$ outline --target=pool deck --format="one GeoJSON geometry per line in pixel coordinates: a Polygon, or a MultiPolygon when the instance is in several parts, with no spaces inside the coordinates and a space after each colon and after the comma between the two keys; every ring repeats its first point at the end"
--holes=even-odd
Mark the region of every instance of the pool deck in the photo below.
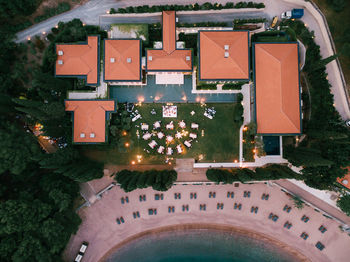
{"type": "Polygon", "coordinates": [[[196,103],[202,102],[211,103],[229,103],[236,102],[236,93],[226,93],[206,94],[192,93],[192,75],[184,75],[184,85],[171,85],[155,84],[155,75],[147,75],[147,85],[139,86],[109,86],[109,97],[116,99],[118,103],[130,102],[135,103],[139,102],[150,103],[156,102],[159,103],[177,103],[181,102],[196,103]]]}
{"type": "Polygon", "coordinates": [[[210,225],[215,226],[227,226],[241,229],[252,234],[264,235],[268,239],[281,243],[280,247],[287,250],[294,250],[304,255],[311,261],[319,262],[342,261],[347,261],[350,254],[348,247],[350,243],[350,237],[338,228],[339,224],[334,220],[325,217],[311,207],[307,206],[300,210],[295,208],[291,199],[276,186],[269,186],[262,183],[256,184],[239,184],[239,188],[232,185],[208,185],[204,183],[200,185],[175,185],[166,192],[158,192],[149,188],[136,190],[127,194],[117,186],[106,192],[100,201],[95,202],[92,206],[81,209],[78,212],[83,221],[77,233],[71,237],[64,253],[64,259],[71,262],[77,253],[82,241],[89,241],[89,246],[84,257],[84,262],[94,262],[99,261],[116,246],[126,240],[146,231],[155,232],[163,227],[178,226],[193,224],[200,226],[210,225]],[[276,223],[267,218],[271,212],[279,217],[276,223]],[[326,246],[321,252],[314,245],[319,241],[326,246]],[[148,208],[157,208],[157,215],[148,215],[148,208]],[[299,237],[302,232],[306,232],[310,236],[306,241],[299,237]],[[155,200],[154,194],[163,193],[164,200],[155,200]],[[241,203],[243,208],[239,211],[233,208],[234,203],[241,203]],[[127,195],[130,203],[121,204],[120,199],[127,195]],[[118,225],[115,220],[119,217],[124,217],[125,223],[118,225]],[[323,224],[328,230],[323,234],[317,229],[323,224]],[[307,224],[300,220],[303,214],[310,218],[307,224]],[[283,227],[286,220],[293,225],[289,230],[283,227]],[[293,208],[290,213],[283,211],[285,204],[293,208]],[[168,213],[168,206],[175,206],[175,214],[168,213]],[[250,198],[243,197],[244,190],[252,192],[250,198]],[[260,208],[257,214],[250,212],[252,206],[260,208]],[[146,202],[139,202],[139,195],[146,195],[146,202]],[[182,205],[189,205],[189,212],[182,212],[182,205]],[[140,218],[134,219],[132,213],[139,210],[140,218]],[[181,199],[174,200],[174,193],[181,193],[181,199]],[[262,194],[269,194],[269,201],[261,199],[262,194]],[[206,211],[200,211],[199,204],[206,204],[206,211]],[[208,198],[209,192],[216,192],[216,198],[208,198]],[[191,199],[189,194],[194,192],[198,194],[196,199],[191,199]],[[234,192],[234,198],[227,198],[227,192],[234,192]],[[224,209],[217,209],[217,203],[224,203],[224,209]]]}

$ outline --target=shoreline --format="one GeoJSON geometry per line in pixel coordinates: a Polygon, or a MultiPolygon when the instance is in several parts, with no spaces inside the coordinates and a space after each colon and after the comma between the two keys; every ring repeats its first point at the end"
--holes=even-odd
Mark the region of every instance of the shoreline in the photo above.
{"type": "Polygon", "coordinates": [[[289,254],[297,259],[297,261],[304,262],[311,262],[312,260],[307,257],[300,251],[279,240],[265,234],[250,230],[250,229],[240,227],[240,228],[231,225],[215,224],[202,224],[190,223],[192,224],[187,224],[166,226],[144,231],[131,236],[125,239],[114,246],[108,251],[103,255],[99,262],[103,262],[119,249],[132,242],[139,239],[143,238],[147,236],[154,235],[162,233],[170,233],[176,231],[199,230],[203,230],[223,232],[227,232],[236,234],[257,240],[262,241],[268,242],[278,248],[289,254]]]}

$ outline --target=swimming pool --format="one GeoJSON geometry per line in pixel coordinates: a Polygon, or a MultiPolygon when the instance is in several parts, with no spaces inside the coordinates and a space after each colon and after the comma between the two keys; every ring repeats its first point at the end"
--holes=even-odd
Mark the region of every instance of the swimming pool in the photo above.
{"type": "Polygon", "coordinates": [[[147,75],[147,85],[141,86],[109,86],[109,97],[116,99],[120,103],[129,102],[136,103],[140,101],[145,103],[149,103],[158,102],[156,103],[177,102],[177,103],[186,102],[193,103],[202,101],[210,103],[216,103],[221,102],[225,103],[230,102],[236,102],[237,98],[237,94],[192,94],[192,75],[184,75],[184,85],[160,85],[155,83],[155,75],[147,75]]]}
{"type": "Polygon", "coordinates": [[[263,136],[264,150],[266,153],[266,155],[280,155],[280,137],[278,136],[263,136]]]}

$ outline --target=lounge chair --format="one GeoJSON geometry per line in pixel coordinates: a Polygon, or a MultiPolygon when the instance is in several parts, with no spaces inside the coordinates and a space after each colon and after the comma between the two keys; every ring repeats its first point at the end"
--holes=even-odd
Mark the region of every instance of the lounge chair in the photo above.
{"type": "Polygon", "coordinates": [[[322,243],[318,241],[315,246],[317,247],[315,248],[318,248],[321,252],[325,247],[322,243]]]}
{"type": "Polygon", "coordinates": [[[119,217],[118,219],[117,217],[116,222],[119,224],[121,224],[119,217]]]}
{"type": "Polygon", "coordinates": [[[237,203],[234,204],[234,209],[237,209],[237,203]]]}
{"type": "Polygon", "coordinates": [[[255,207],[254,211],[255,213],[256,215],[258,211],[258,207],[255,207]]]}
{"type": "Polygon", "coordinates": [[[125,222],[123,217],[120,217],[120,220],[123,224],[125,222]]]}
{"type": "Polygon", "coordinates": [[[241,210],[242,206],[242,204],[239,204],[238,207],[239,210],[241,210]]]}
{"type": "Polygon", "coordinates": [[[322,224],[319,228],[319,230],[321,233],[325,233],[327,230],[322,224]]]}
{"type": "Polygon", "coordinates": [[[121,203],[124,204],[125,202],[124,197],[121,198],[121,203]]]}
{"type": "Polygon", "coordinates": [[[127,204],[128,202],[129,204],[129,199],[127,195],[125,198],[127,204]]]}
{"type": "Polygon", "coordinates": [[[268,217],[268,219],[272,219],[273,215],[273,213],[270,213],[268,217]]]}
{"type": "Polygon", "coordinates": [[[234,198],[234,192],[231,192],[231,196],[230,194],[231,198],[234,198]]]}

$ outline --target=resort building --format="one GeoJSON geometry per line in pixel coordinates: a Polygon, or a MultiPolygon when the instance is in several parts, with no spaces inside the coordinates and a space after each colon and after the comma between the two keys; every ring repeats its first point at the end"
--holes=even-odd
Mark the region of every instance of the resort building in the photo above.
{"type": "MultiPolygon", "coordinates": [[[[192,49],[178,49],[176,39],[176,20],[175,11],[165,11],[162,13],[163,39],[161,48],[157,49],[150,49],[146,50],[146,68],[147,72],[172,72],[173,75],[175,72],[192,72],[192,49]]],[[[166,78],[173,77],[169,74],[167,74],[166,78]]],[[[182,73],[178,73],[177,75],[181,75],[183,79],[182,73]]],[[[158,76],[161,78],[158,73],[157,78],[158,76]]],[[[183,80],[179,83],[183,82],[183,80]]]]}
{"type": "Polygon", "coordinates": [[[255,43],[253,47],[254,57],[254,63],[256,110],[257,134],[264,134],[281,135],[292,134],[301,134],[301,102],[299,80],[299,68],[298,43],[255,43]]]}
{"type": "Polygon", "coordinates": [[[108,82],[113,81],[141,81],[141,40],[137,39],[105,39],[104,42],[104,81],[108,82]]]}
{"type": "Polygon", "coordinates": [[[87,43],[77,44],[56,44],[56,50],[57,58],[55,68],[55,76],[64,76],[69,77],[76,76],[86,78],[86,85],[99,85],[99,71],[100,66],[99,59],[99,43],[100,39],[99,36],[88,36],[88,40],[87,43]]]}
{"type": "Polygon", "coordinates": [[[116,104],[115,100],[65,100],[65,111],[72,111],[73,121],[73,143],[102,143],[107,141],[106,126],[106,122],[109,118],[110,112],[116,111],[116,104]]]}
{"type": "Polygon", "coordinates": [[[199,80],[222,81],[229,80],[249,80],[249,31],[242,31],[222,30],[220,31],[200,31],[198,40],[199,46],[199,80]]]}

